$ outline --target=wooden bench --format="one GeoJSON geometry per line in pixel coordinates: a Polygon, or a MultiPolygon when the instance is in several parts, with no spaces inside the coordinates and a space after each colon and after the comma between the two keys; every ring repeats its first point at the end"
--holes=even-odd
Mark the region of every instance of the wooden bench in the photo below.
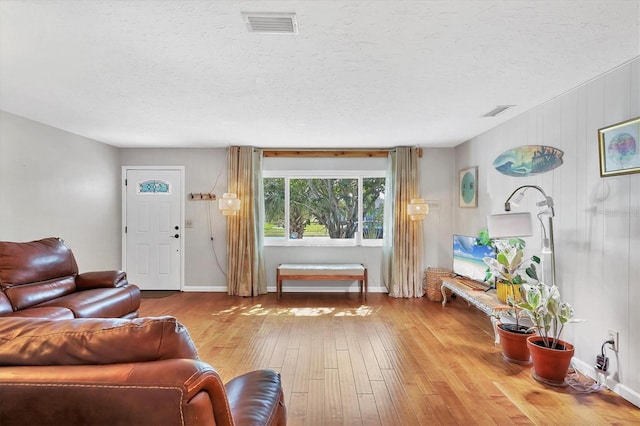
{"type": "Polygon", "coordinates": [[[367,268],[360,264],[280,264],[277,268],[276,278],[277,290],[277,298],[280,298],[282,291],[282,280],[356,280],[360,282],[360,293],[366,301],[368,287],[367,268]]]}

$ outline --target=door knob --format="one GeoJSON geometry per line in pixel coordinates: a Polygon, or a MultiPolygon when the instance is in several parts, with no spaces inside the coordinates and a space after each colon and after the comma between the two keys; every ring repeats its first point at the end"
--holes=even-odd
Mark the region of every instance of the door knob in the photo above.
{"type": "Polygon", "coordinates": [[[175,235],[171,237],[174,238],[178,239],[179,238],[179,234],[175,234],[175,235]]]}
{"type": "Polygon", "coordinates": [[[175,230],[179,230],[179,226],[175,226],[174,228],[175,230]]]}

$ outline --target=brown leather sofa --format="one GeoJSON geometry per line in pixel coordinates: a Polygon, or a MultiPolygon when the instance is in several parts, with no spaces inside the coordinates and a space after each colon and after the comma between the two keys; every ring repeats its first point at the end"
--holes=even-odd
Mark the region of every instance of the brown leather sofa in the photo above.
{"type": "Polygon", "coordinates": [[[59,238],[52,238],[29,242],[8,242],[0,241],[0,317],[41,317],[54,319],[98,317],[113,318],[137,318],[140,304],[140,291],[138,287],[128,282],[124,271],[106,271],[79,273],[76,261],[70,248],[59,238]]]}
{"type": "Polygon", "coordinates": [[[234,378],[225,385],[212,367],[198,359],[197,351],[185,328],[173,317],[125,319],[86,319],[58,320],[8,317],[0,319],[0,425],[33,424],[48,425],[286,425],[286,411],[279,374],[270,370],[255,370],[234,378]]]}

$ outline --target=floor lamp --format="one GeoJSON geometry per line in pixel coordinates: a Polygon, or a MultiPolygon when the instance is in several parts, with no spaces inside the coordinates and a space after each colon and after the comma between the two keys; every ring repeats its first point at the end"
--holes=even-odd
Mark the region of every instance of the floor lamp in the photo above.
{"type": "MultiPolygon", "coordinates": [[[[542,209],[536,214],[543,230],[543,242],[542,253],[550,254],[552,278],[552,286],[556,284],[555,250],[553,229],[554,203],[552,198],[545,193],[543,189],[535,185],[523,185],[514,190],[505,202],[505,211],[510,212],[512,206],[519,206],[525,192],[529,189],[533,188],[540,192],[545,199],[535,204],[542,209]],[[548,216],[548,234],[543,220],[541,216],[548,216]]],[[[528,236],[532,235],[531,230],[531,217],[530,213],[511,213],[513,214],[492,215],[488,217],[488,233],[491,238],[510,237],[528,236]]]]}

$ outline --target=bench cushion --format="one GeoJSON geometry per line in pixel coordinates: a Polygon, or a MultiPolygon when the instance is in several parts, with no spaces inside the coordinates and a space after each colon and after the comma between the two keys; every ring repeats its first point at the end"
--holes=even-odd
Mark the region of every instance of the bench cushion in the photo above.
{"type": "Polygon", "coordinates": [[[347,275],[362,276],[365,270],[364,266],[360,264],[281,264],[278,268],[280,276],[293,275],[307,275],[311,276],[316,275],[347,275]]]}

